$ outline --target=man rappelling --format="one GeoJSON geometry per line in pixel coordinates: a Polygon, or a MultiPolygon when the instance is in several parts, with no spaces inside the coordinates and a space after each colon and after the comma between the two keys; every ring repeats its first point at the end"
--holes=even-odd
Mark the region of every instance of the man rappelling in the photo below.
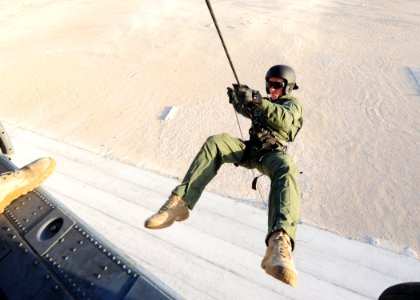
{"type": "Polygon", "coordinates": [[[300,194],[297,181],[297,168],[292,158],[287,152],[287,142],[293,142],[302,126],[302,108],[298,100],[292,95],[292,91],[297,89],[295,72],[291,67],[284,65],[275,65],[268,70],[265,77],[266,89],[269,97],[262,97],[258,91],[252,89],[245,85],[234,84],[232,88],[228,88],[229,101],[237,112],[252,121],[252,125],[249,131],[251,137],[247,142],[239,138],[233,137],[226,133],[209,137],[196,156],[181,183],[173,189],[169,198],[159,211],[145,221],[145,227],[152,229],[160,229],[172,225],[174,221],[183,221],[189,217],[189,210],[193,209],[207,184],[214,178],[223,163],[232,163],[250,169],[256,169],[271,179],[268,209],[268,230],[265,241],[267,246],[266,253],[261,264],[262,268],[270,275],[292,286],[297,286],[298,276],[292,255],[292,251],[295,245],[296,233],[300,210],[300,194]]]}

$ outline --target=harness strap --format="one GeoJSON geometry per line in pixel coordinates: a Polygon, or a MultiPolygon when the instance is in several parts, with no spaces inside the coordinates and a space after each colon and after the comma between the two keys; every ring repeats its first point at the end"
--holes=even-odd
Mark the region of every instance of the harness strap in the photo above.
{"type": "Polygon", "coordinates": [[[263,177],[263,174],[260,175],[255,177],[252,182],[252,188],[253,190],[257,190],[257,183],[258,177],[259,179],[262,175],[263,177]]]}
{"type": "MultiPolygon", "coordinates": [[[[272,135],[266,139],[262,144],[258,141],[256,146],[254,140],[245,141],[245,149],[242,157],[239,162],[233,164],[236,166],[236,167],[250,159],[253,151],[258,152],[257,158],[260,163],[263,157],[263,156],[269,152],[283,151],[283,152],[287,151],[287,145],[272,135]]],[[[257,181],[259,177],[264,176],[263,175],[256,176],[253,180],[251,185],[253,190],[257,190],[257,181]]]]}

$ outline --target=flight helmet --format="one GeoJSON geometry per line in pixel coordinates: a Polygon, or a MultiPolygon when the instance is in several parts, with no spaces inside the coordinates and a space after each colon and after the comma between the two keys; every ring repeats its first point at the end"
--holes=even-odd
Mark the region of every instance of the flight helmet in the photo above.
{"type": "Polygon", "coordinates": [[[269,93],[269,79],[273,77],[282,78],[286,81],[286,85],[284,88],[284,94],[288,94],[293,90],[299,89],[296,83],[296,76],[294,70],[290,67],[286,65],[273,65],[267,72],[265,77],[266,85],[266,92],[269,93]]]}

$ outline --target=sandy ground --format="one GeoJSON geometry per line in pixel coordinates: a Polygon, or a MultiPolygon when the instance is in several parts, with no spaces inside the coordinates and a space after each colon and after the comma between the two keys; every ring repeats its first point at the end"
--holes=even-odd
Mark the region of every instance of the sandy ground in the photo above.
{"type": "MultiPolygon", "coordinates": [[[[345,236],[416,257],[420,250],[420,218],[418,176],[419,165],[418,144],[420,134],[418,117],[420,90],[418,74],[420,66],[420,1],[336,0],[272,1],[213,1],[213,6],[241,82],[264,92],[264,74],[271,65],[280,63],[289,64],[296,70],[298,83],[301,88],[296,94],[302,101],[305,112],[304,127],[294,144],[289,147],[302,172],[299,178],[302,192],[302,222],[345,236]]],[[[5,122],[105,156],[172,178],[182,177],[195,153],[209,135],[225,132],[240,136],[234,113],[227,100],[225,88],[235,81],[204,1],[179,0],[117,1],[64,1],[8,1],[0,3],[0,119],[5,122]],[[167,106],[176,106],[176,111],[168,121],[162,121],[162,114],[167,106]]],[[[252,172],[231,166],[223,166],[217,178],[208,186],[208,190],[263,209],[264,205],[258,193],[251,190],[252,172]]],[[[265,177],[259,185],[264,199],[267,195],[268,181],[265,177]]],[[[246,139],[249,121],[241,118],[240,123],[246,139]]]]}

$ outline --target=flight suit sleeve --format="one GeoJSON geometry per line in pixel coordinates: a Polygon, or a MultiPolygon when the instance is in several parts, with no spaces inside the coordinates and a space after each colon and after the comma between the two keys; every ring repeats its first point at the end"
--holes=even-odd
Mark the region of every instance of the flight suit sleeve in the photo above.
{"type": "Polygon", "coordinates": [[[270,102],[269,100],[263,99],[261,105],[257,108],[264,117],[265,121],[270,128],[278,132],[285,132],[289,136],[289,140],[293,141],[295,136],[299,130],[302,126],[302,118],[303,120],[302,108],[296,98],[288,96],[286,96],[284,100],[280,102],[276,103],[270,102]]]}
{"type": "Polygon", "coordinates": [[[234,103],[232,103],[233,106],[236,112],[237,112],[241,115],[247,118],[251,119],[252,117],[252,112],[250,108],[238,102],[234,103]]]}

